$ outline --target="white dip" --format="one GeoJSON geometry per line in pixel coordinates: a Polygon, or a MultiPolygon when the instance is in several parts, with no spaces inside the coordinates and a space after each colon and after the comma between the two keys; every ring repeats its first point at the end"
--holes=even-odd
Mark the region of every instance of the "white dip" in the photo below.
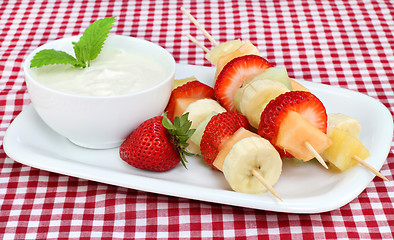
{"type": "Polygon", "coordinates": [[[76,94],[94,96],[109,96],[126,94],[135,92],[152,87],[165,79],[165,69],[153,59],[142,55],[138,55],[121,49],[109,48],[103,48],[101,52],[97,58],[91,62],[89,67],[83,68],[77,68],[70,65],[58,65],[46,66],[39,68],[32,68],[30,69],[33,76],[37,81],[51,88],[61,91],[76,94]]]}

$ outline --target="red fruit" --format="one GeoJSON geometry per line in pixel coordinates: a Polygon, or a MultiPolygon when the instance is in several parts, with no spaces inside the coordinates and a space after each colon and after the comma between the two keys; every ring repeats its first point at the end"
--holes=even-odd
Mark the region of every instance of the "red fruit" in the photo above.
{"type": "Polygon", "coordinates": [[[213,116],[207,125],[201,140],[200,147],[201,153],[205,160],[208,165],[215,169],[217,169],[212,164],[216,157],[222,147],[222,143],[223,143],[235,133],[238,129],[242,127],[246,129],[249,129],[249,124],[245,116],[237,112],[224,112],[213,116]]]}
{"type": "MultiPolygon", "coordinates": [[[[309,92],[301,91],[291,91],[280,95],[269,103],[261,114],[261,119],[258,130],[258,134],[269,141],[274,145],[275,145],[280,125],[282,121],[286,116],[288,111],[294,111],[298,113],[323,132],[327,133],[327,115],[326,110],[323,104],[316,96],[309,92]]],[[[277,148],[282,158],[290,158],[293,156],[278,148],[277,148]]]]}
{"type": "Polygon", "coordinates": [[[214,99],[214,92],[213,88],[207,85],[202,83],[199,81],[192,81],[184,84],[178,87],[173,90],[170,97],[169,102],[166,108],[167,116],[171,118],[174,117],[174,112],[176,107],[177,101],[177,99],[184,98],[192,98],[196,99],[209,98],[214,99]]]}
{"type": "Polygon", "coordinates": [[[255,55],[244,55],[236,58],[227,63],[218,76],[215,83],[214,89],[216,97],[221,105],[229,111],[236,111],[233,101],[234,96],[237,90],[242,86],[243,82],[256,76],[272,66],[267,60],[259,56],[255,55]]]}
{"type": "Polygon", "coordinates": [[[188,146],[184,144],[194,131],[189,131],[191,122],[187,120],[187,113],[180,118],[186,118],[186,123],[189,127],[182,125],[185,123],[185,119],[179,121],[175,120],[173,125],[171,122],[166,116],[159,116],[149,119],[144,122],[133,131],[121,145],[119,151],[121,159],[122,159],[134,167],[146,170],[161,171],[166,171],[176,166],[181,160],[185,167],[186,160],[183,154],[190,155],[183,149],[188,146]],[[177,135],[174,134],[175,130],[177,129],[177,135]],[[178,126],[180,123],[183,127],[178,126]],[[172,125],[169,128],[168,125],[172,125]],[[176,128],[184,129],[180,130],[176,128]]]}

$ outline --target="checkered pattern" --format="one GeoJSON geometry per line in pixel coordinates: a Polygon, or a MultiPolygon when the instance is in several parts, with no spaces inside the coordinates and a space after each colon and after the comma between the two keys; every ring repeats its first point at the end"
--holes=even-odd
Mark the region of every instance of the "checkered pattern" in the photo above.
{"type": "MultiPolygon", "coordinates": [[[[159,44],[172,53],[177,62],[209,66],[202,51],[185,37],[188,32],[209,47],[210,43],[180,11],[181,5],[189,10],[218,42],[239,38],[251,40],[272,63],[286,66],[290,75],[294,78],[340,86],[361,92],[379,100],[393,113],[394,107],[394,5],[390,0],[340,1],[253,1],[249,0],[225,1],[163,1],[72,1],[63,0],[31,1],[1,1],[0,6],[0,137],[1,144],[8,125],[30,101],[27,93],[21,66],[25,55],[38,46],[50,40],[81,33],[94,20],[107,16],[118,16],[113,33],[143,38],[159,44]]],[[[284,214],[227,206],[153,194],[84,180],[52,173],[22,165],[8,158],[1,148],[0,153],[0,239],[35,239],[98,238],[129,239],[208,238],[241,238],[255,239],[259,236],[269,239],[360,239],[392,239],[394,222],[394,155],[392,149],[381,171],[392,182],[386,182],[377,178],[352,202],[341,208],[327,213],[308,215],[284,214]]]]}

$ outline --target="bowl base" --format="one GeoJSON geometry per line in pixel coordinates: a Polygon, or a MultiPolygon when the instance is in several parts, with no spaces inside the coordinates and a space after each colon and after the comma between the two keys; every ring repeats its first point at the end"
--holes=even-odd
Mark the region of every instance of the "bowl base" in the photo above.
{"type": "Polygon", "coordinates": [[[120,147],[121,143],[122,145],[123,140],[121,141],[114,142],[110,143],[89,143],[83,142],[76,140],[68,138],[67,138],[70,142],[77,146],[89,149],[98,150],[102,150],[116,148],[120,147]]]}

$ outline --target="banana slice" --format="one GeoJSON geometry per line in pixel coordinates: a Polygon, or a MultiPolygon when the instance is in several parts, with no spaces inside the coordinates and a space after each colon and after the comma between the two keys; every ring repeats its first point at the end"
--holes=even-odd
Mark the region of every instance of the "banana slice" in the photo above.
{"type": "Polygon", "coordinates": [[[234,191],[255,194],[265,193],[267,190],[263,185],[252,173],[253,169],[257,171],[266,181],[271,186],[277,182],[280,176],[282,169],[282,161],[279,154],[269,141],[260,137],[247,137],[234,144],[234,145],[226,157],[223,164],[223,172],[226,179],[229,184],[234,191]]]}
{"type": "Polygon", "coordinates": [[[340,113],[331,113],[329,114],[328,115],[328,119],[327,132],[329,133],[332,129],[337,128],[341,129],[347,132],[352,136],[358,138],[360,134],[361,130],[361,124],[355,119],[344,114],[340,113]]]}
{"type": "Polygon", "coordinates": [[[263,79],[256,79],[243,87],[237,91],[242,91],[240,98],[239,109],[242,114],[245,115],[249,122],[254,128],[258,128],[260,121],[261,114],[266,106],[271,100],[284,93],[290,91],[286,86],[279,82],[271,80],[263,79]]]}
{"type": "Polygon", "coordinates": [[[184,113],[189,112],[189,114],[188,118],[192,123],[190,128],[192,129],[196,129],[200,124],[205,119],[213,112],[218,113],[224,112],[226,111],[219,103],[212,99],[201,99],[192,103],[186,108],[184,113]]]}

